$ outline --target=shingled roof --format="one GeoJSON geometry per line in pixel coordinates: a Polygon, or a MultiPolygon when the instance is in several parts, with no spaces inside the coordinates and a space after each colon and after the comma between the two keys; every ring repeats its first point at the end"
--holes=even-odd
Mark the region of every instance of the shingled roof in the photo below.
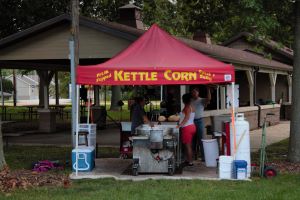
{"type": "Polygon", "coordinates": [[[223,46],[227,46],[236,41],[242,38],[249,39],[247,38],[252,38],[253,41],[258,43],[268,48],[272,49],[272,50],[281,54],[285,56],[290,59],[293,59],[293,50],[274,41],[269,39],[267,40],[265,40],[259,37],[253,37],[255,36],[251,33],[247,32],[242,32],[232,37],[226,41],[222,43],[223,46]]]}
{"type": "MultiPolygon", "coordinates": [[[[208,44],[185,38],[177,38],[182,41],[189,46],[205,54],[224,62],[232,63],[233,65],[237,64],[251,66],[255,66],[262,67],[270,69],[279,70],[292,71],[292,66],[273,60],[271,60],[255,54],[241,50],[231,48],[218,45],[214,45],[208,44]]],[[[134,41],[145,32],[145,31],[117,23],[111,22],[107,22],[80,16],[80,24],[94,29],[120,37],[126,39],[130,41],[134,41]]],[[[69,15],[65,14],[51,19],[27,29],[11,35],[7,37],[0,40],[0,48],[3,48],[11,44],[19,41],[41,32],[45,31],[54,26],[64,23],[70,23],[71,19],[69,15]]]]}

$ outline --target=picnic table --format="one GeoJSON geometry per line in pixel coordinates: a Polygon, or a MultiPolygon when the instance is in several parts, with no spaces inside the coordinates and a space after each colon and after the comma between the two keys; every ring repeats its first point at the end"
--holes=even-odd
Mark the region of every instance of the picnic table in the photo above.
{"type": "Polygon", "coordinates": [[[5,142],[5,146],[7,150],[8,148],[9,142],[9,138],[19,137],[24,135],[24,133],[3,133],[3,139],[5,142]]]}
{"type": "Polygon", "coordinates": [[[49,105],[49,108],[55,110],[56,110],[59,115],[61,119],[63,119],[64,109],[66,106],[64,105],[49,105]]]}
{"type": "Polygon", "coordinates": [[[0,108],[1,106],[2,120],[7,120],[6,116],[7,114],[7,106],[4,105],[3,107],[1,104],[0,108]]]}

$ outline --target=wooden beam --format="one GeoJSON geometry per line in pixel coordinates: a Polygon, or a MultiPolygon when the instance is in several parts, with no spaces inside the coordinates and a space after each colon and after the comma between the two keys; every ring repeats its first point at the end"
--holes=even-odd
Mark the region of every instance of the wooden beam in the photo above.
{"type": "Polygon", "coordinates": [[[270,73],[269,76],[270,81],[271,97],[271,98],[274,103],[276,99],[275,100],[276,94],[276,90],[275,92],[276,85],[277,73],[270,73]]]}
{"type": "Polygon", "coordinates": [[[250,106],[254,106],[254,80],[252,71],[248,70],[247,69],[246,73],[248,81],[249,87],[249,98],[250,106]]]}
{"type": "Polygon", "coordinates": [[[291,75],[287,75],[288,90],[288,102],[290,102],[291,104],[292,100],[292,76],[291,75]]]}
{"type": "Polygon", "coordinates": [[[56,105],[59,105],[59,90],[58,75],[58,71],[55,71],[55,98],[56,102],[55,100],[56,105]]]}

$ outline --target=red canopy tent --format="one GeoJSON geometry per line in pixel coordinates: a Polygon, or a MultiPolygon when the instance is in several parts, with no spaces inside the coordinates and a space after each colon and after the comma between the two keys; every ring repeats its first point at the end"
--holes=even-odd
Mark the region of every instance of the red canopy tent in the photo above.
{"type": "MultiPolygon", "coordinates": [[[[221,62],[194,50],[171,36],[154,24],[148,31],[126,49],[111,59],[104,63],[96,65],[84,66],[78,66],[76,75],[77,91],[77,102],[79,102],[79,85],[148,85],[201,84],[224,83],[234,83],[234,67],[230,65],[221,62]]],[[[77,106],[76,117],[76,148],[78,148],[78,136],[79,112],[77,106]]],[[[234,123],[234,108],[232,105],[232,125],[235,136],[234,123]]],[[[234,95],[234,87],[232,88],[232,98],[234,95]]],[[[234,135],[234,145],[236,145],[236,138],[234,135]]],[[[76,156],[76,166],[78,162],[77,154],[76,156]]],[[[77,176],[78,170],[76,167],[76,174],[77,176]]]]}
{"type": "Polygon", "coordinates": [[[111,59],[104,63],[95,65],[77,67],[77,84],[86,85],[159,85],[182,84],[206,84],[227,82],[234,82],[234,67],[230,65],[221,62],[194,50],[161,29],[157,25],[153,25],[150,29],[126,49],[111,59]]]}

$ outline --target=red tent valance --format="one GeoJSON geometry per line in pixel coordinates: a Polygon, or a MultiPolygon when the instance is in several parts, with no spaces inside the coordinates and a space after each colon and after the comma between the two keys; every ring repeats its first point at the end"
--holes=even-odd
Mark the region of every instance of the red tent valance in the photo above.
{"type": "Polygon", "coordinates": [[[126,49],[111,59],[104,63],[95,65],[77,67],[77,84],[90,85],[160,85],[183,84],[207,84],[229,82],[234,82],[234,67],[228,64],[223,63],[199,52],[187,46],[170,35],[161,29],[157,25],[153,25],[150,29],[126,49]]]}

